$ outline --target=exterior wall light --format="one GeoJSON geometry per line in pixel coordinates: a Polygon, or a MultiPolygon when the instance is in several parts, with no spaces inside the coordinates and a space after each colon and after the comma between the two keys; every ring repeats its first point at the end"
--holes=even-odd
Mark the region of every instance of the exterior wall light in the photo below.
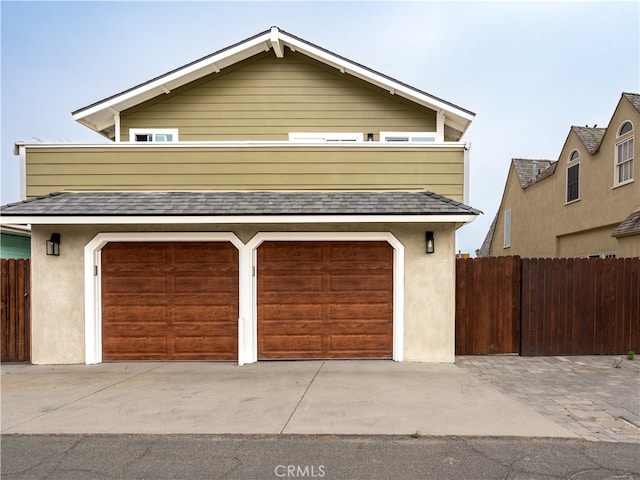
{"type": "Polygon", "coordinates": [[[46,240],[46,254],[48,255],[59,256],[60,252],[60,237],[61,237],[59,233],[52,233],[50,239],[46,240]]]}
{"type": "Polygon", "coordinates": [[[425,235],[426,237],[426,253],[429,254],[434,253],[435,249],[434,233],[431,231],[427,231],[425,235]]]}

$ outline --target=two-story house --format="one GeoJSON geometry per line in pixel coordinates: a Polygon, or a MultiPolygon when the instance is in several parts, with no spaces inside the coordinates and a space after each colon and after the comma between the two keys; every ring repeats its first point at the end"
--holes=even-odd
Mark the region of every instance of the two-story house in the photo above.
{"type": "Polygon", "coordinates": [[[483,256],[497,256],[516,255],[533,258],[550,257],[640,257],[640,185],[637,179],[637,160],[640,155],[640,144],[635,138],[640,130],[640,95],[623,92],[607,128],[572,126],[557,161],[525,159],[512,160],[500,206],[478,255],[483,256]]]}
{"type": "Polygon", "coordinates": [[[450,362],[454,360],[455,300],[455,230],[481,213],[467,205],[469,145],[461,140],[475,114],[273,27],[248,39],[72,113],[74,119],[112,141],[108,144],[15,144],[23,168],[24,201],[2,207],[2,221],[32,225],[32,363],[96,363],[113,360],[232,360],[244,365],[261,359],[378,358],[412,361],[450,362]]]}

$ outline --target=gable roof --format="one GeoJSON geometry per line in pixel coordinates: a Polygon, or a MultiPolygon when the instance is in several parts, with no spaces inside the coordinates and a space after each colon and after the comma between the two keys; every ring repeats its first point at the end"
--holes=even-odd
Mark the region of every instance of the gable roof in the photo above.
{"type": "Polygon", "coordinates": [[[122,111],[169,92],[181,86],[210,74],[219,72],[225,68],[262,52],[272,50],[279,59],[285,56],[285,47],[333,67],[344,73],[356,77],[418,104],[445,114],[445,125],[464,134],[474,117],[474,113],[345,58],[295,36],[276,27],[271,28],[247,39],[194,61],[143,83],[72,112],[73,118],[80,123],[103,135],[115,126],[114,116],[122,111]]]}
{"type": "Polygon", "coordinates": [[[555,162],[550,160],[538,159],[520,159],[514,158],[512,161],[520,184],[523,189],[544,178],[547,178],[555,169],[555,162]],[[552,165],[554,169],[550,172],[547,172],[552,165]]]}
{"type": "Polygon", "coordinates": [[[611,234],[612,237],[620,237],[632,235],[640,234],[640,208],[630,214],[611,234]]]}
{"type": "MultiPolygon", "coordinates": [[[[460,217],[461,222],[471,221],[461,217],[475,216],[482,213],[471,207],[431,192],[61,192],[3,206],[0,210],[3,218],[28,217],[38,223],[38,219],[66,217],[191,217],[222,217],[226,219],[233,217],[246,217],[250,218],[275,216],[394,216],[417,217],[442,215],[460,217]]],[[[448,221],[457,221],[450,217],[448,221]]]]}
{"type": "Polygon", "coordinates": [[[622,96],[627,99],[638,112],[640,112],[640,94],[638,94],[623,92],[622,96]]]}
{"type": "Polygon", "coordinates": [[[586,127],[572,126],[571,129],[576,134],[587,150],[589,154],[593,155],[597,152],[601,144],[603,138],[607,130],[606,128],[586,127]]]}
{"type": "Polygon", "coordinates": [[[489,229],[485,238],[480,248],[477,252],[477,257],[482,258],[491,256],[491,246],[495,232],[498,216],[497,212],[490,225],[489,229]]]}

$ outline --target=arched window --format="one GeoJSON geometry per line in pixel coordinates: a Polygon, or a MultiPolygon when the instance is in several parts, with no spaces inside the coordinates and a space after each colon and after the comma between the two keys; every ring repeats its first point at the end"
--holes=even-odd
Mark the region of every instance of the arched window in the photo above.
{"type": "Polygon", "coordinates": [[[621,136],[630,132],[633,130],[633,124],[629,121],[625,121],[621,126],[618,133],[618,136],[621,136]]]}
{"type": "Polygon", "coordinates": [[[570,162],[573,161],[577,160],[580,156],[580,154],[578,150],[573,150],[570,155],[569,160],[570,162]]]}

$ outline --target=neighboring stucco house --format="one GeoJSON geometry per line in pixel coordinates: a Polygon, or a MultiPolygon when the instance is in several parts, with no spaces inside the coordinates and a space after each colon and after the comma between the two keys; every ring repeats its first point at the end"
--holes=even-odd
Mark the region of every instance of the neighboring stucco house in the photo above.
{"type": "Polygon", "coordinates": [[[640,151],[640,142],[635,140],[640,130],[640,94],[623,93],[607,128],[572,126],[557,161],[525,159],[512,159],[500,207],[478,254],[479,257],[515,255],[534,258],[547,257],[640,257],[640,185],[638,181],[637,162],[640,151]]]}
{"type": "Polygon", "coordinates": [[[0,227],[0,258],[13,259],[25,259],[30,257],[31,249],[30,228],[20,225],[4,225],[0,227]]]}
{"type": "Polygon", "coordinates": [[[467,205],[469,146],[461,140],[475,114],[353,62],[275,27],[140,85],[73,112],[74,119],[113,141],[109,144],[15,144],[25,170],[24,201],[2,207],[3,221],[33,225],[32,363],[95,363],[112,360],[231,360],[244,364],[266,359],[349,358],[386,358],[402,361],[453,362],[454,356],[455,304],[455,231],[481,213],[467,205]]]}

